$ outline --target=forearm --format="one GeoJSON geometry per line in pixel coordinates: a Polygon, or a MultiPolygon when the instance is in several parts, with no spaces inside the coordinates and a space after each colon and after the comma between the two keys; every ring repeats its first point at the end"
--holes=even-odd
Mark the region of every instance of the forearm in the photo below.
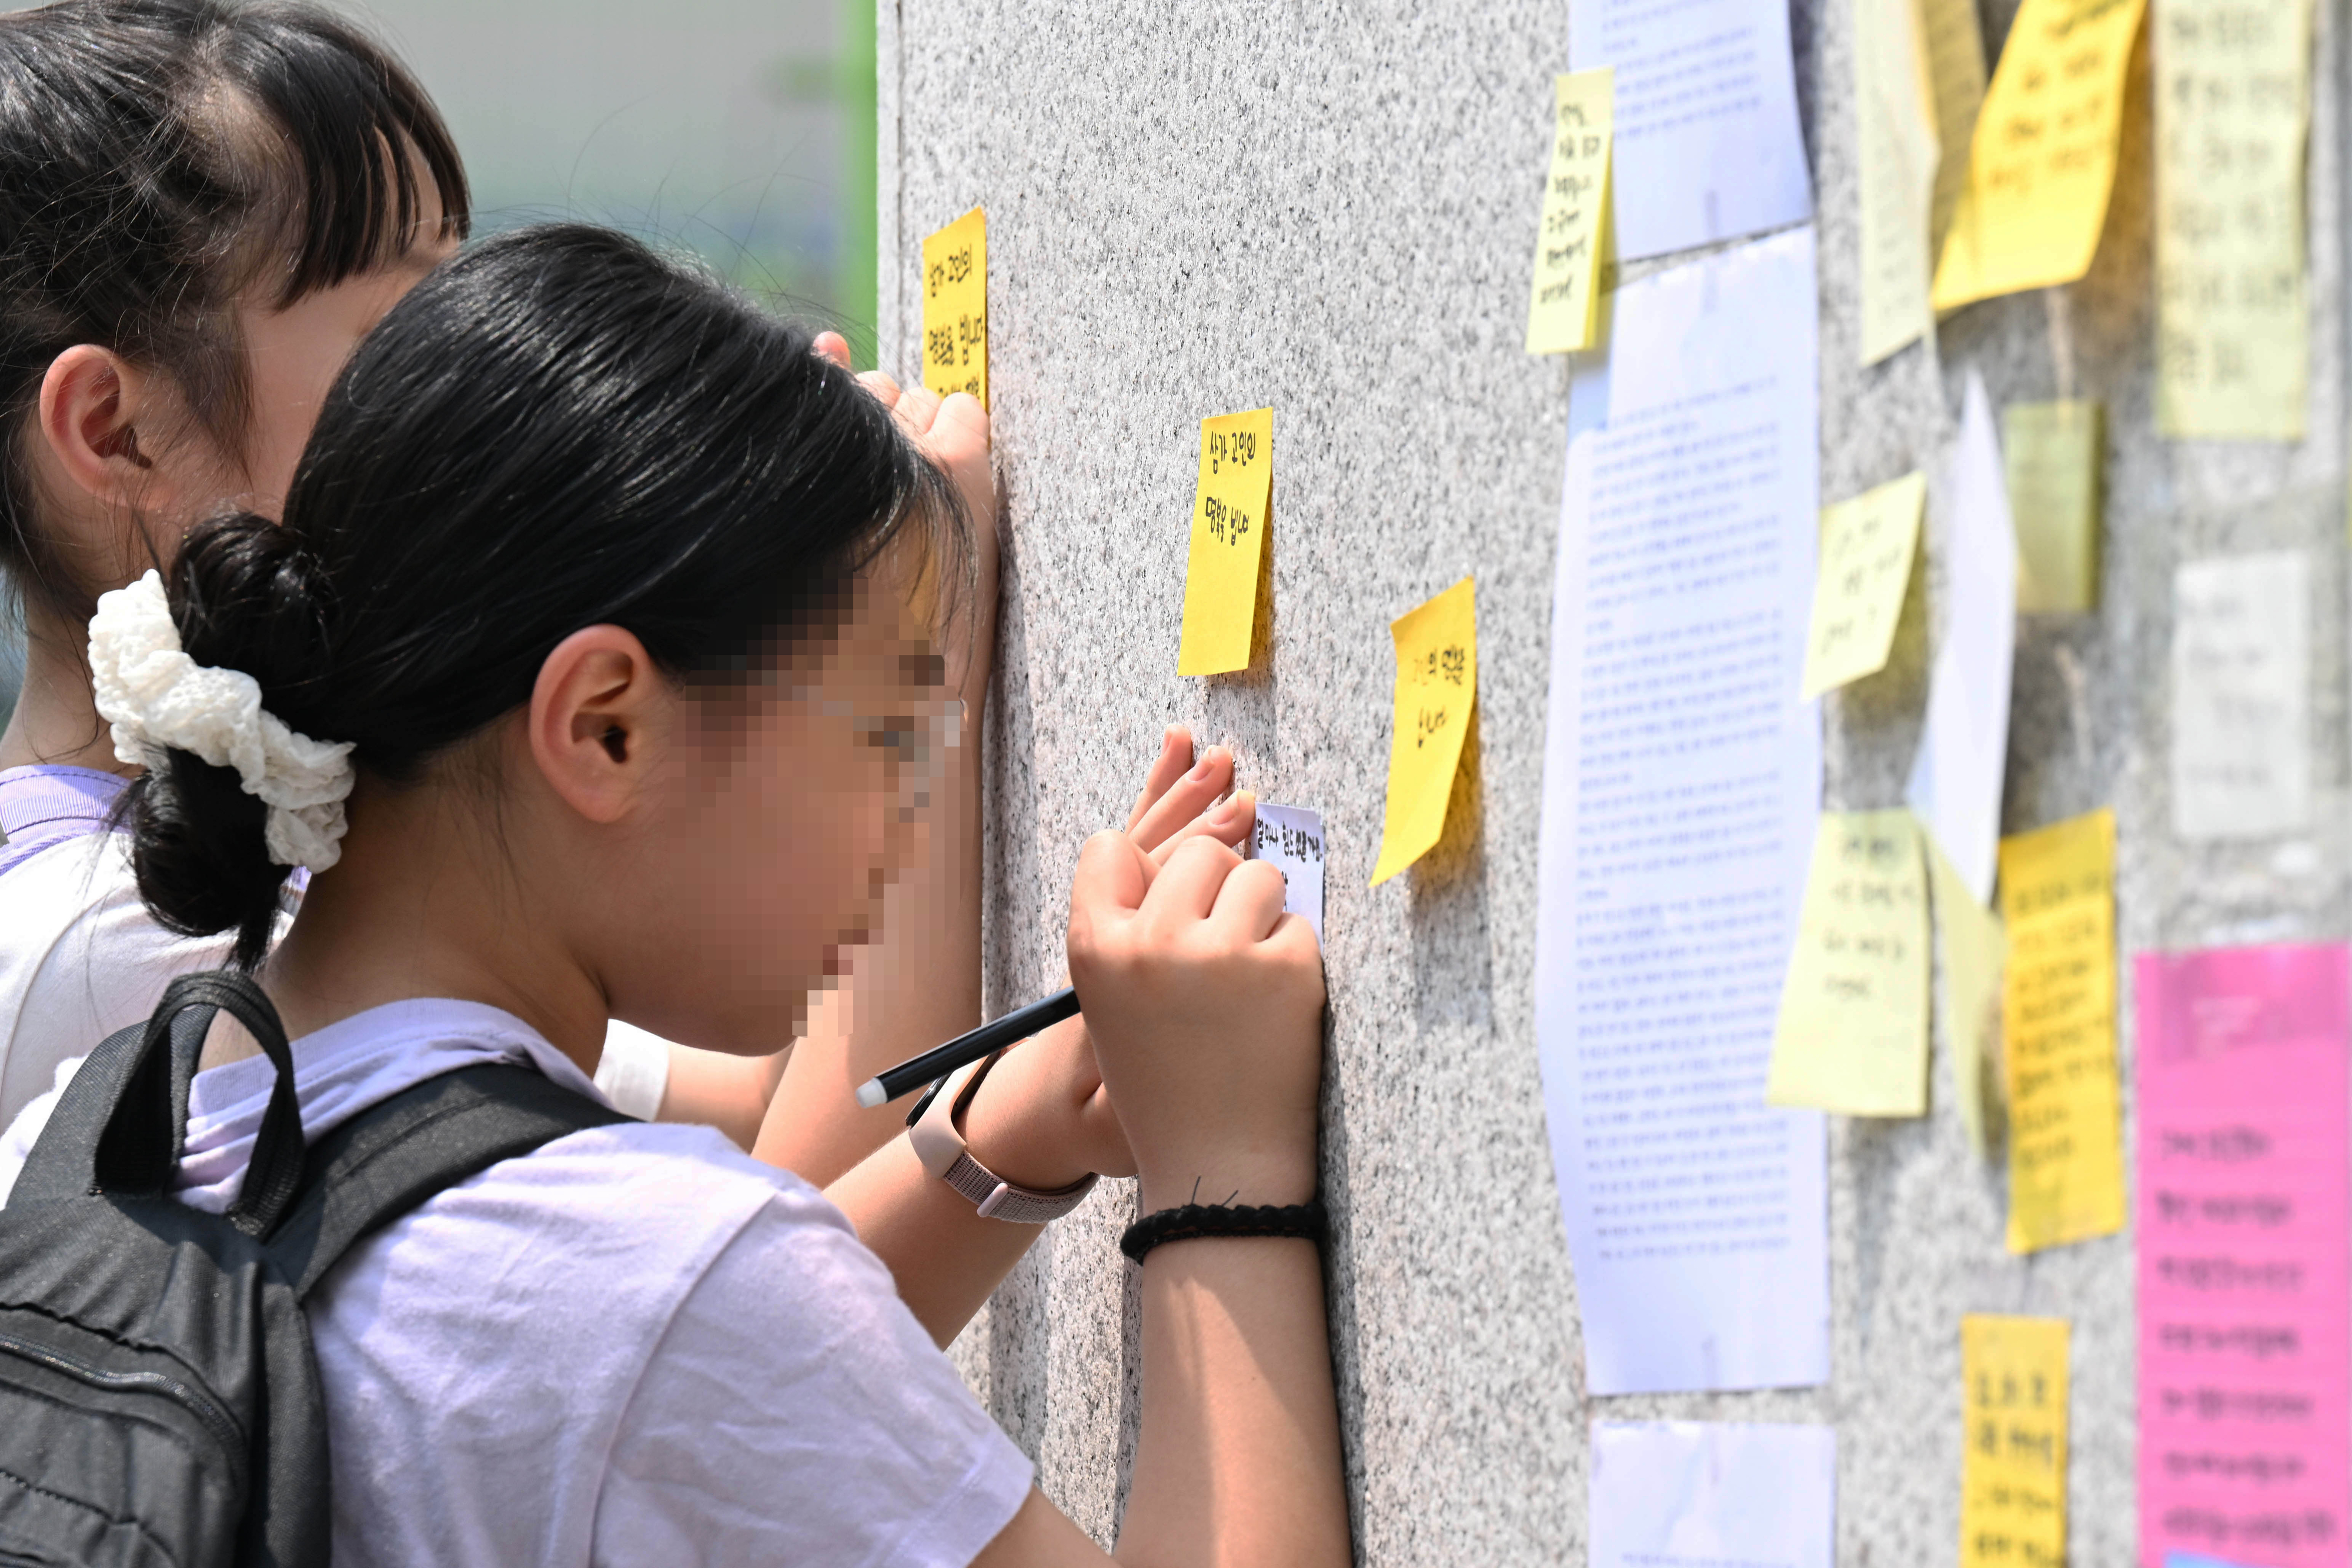
{"type": "Polygon", "coordinates": [[[924,860],[888,891],[880,936],[854,954],[849,977],[812,1008],[807,1031],[793,1049],[753,1149],[760,1159],[791,1169],[820,1186],[834,1182],[903,1128],[905,1105],[861,1108],[854,1098],[857,1085],[893,1064],[973,1028],[980,1021],[981,773],[977,716],[972,717],[952,752],[929,831],[924,860]]]}
{"type": "Polygon", "coordinates": [[[826,1196],[850,1218],[863,1243],[890,1268],[901,1299],[941,1347],[953,1339],[1044,1228],[980,1217],[971,1202],[924,1171],[907,1139],[898,1137],[826,1187],[826,1196]]]}
{"type": "Polygon", "coordinates": [[[670,1047],[668,1074],[657,1117],[664,1122],[712,1124],[746,1150],[753,1148],[780,1079],[789,1061],[793,1046],[763,1057],[743,1057],[674,1044],[670,1047]]]}
{"type": "Polygon", "coordinates": [[[1219,1238],[1166,1244],[1149,1253],[1142,1269],[1142,1424],[1126,1515],[1115,1555],[1119,1562],[1151,1568],[1346,1567],[1351,1552],[1318,1251],[1298,1239],[1219,1238]]]}

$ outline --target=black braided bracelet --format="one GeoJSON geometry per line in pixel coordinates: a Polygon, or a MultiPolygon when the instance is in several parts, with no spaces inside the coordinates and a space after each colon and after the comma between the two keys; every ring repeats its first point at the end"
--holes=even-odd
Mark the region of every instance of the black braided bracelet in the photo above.
{"type": "Polygon", "coordinates": [[[1120,1239],[1120,1249],[1139,1265],[1152,1249],[1165,1242],[1211,1237],[1265,1237],[1305,1239],[1321,1244],[1327,1234],[1328,1214],[1319,1198],[1294,1206],[1243,1206],[1191,1204],[1150,1214],[1128,1227],[1120,1239]]]}

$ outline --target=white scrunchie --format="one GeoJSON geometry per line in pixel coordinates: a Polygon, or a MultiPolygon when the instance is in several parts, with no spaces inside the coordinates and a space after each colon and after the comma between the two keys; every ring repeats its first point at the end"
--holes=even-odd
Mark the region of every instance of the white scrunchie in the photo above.
{"type": "Polygon", "coordinates": [[[116,756],[126,764],[154,769],[164,748],[189,751],[211,765],[236,768],[245,789],[269,806],[264,836],[273,862],[323,873],[338,862],[346,825],[344,804],[354,779],[350,743],[326,743],[301,736],[262,709],[258,682],[242,672],[199,665],[184,652],[160,575],[152,570],[131,586],[102,594],[90,624],[89,653],[98,714],[110,724],[116,756]]]}

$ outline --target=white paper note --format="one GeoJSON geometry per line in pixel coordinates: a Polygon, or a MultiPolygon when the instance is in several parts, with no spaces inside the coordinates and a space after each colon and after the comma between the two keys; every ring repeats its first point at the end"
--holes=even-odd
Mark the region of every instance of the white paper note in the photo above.
{"type": "Polygon", "coordinates": [[[1828,1376],[1825,1135],[1822,1113],[1762,1103],[1781,983],[1795,939],[1821,799],[1819,705],[1799,700],[1819,528],[1815,237],[1806,227],[1634,282],[1615,296],[1610,357],[1575,380],[1556,580],[1541,831],[1536,1019],[1554,1165],[1574,1261],[1591,1394],[1811,1385],[1828,1376]]]}
{"type": "Polygon", "coordinates": [[[1321,813],[1311,809],[1260,802],[1256,807],[1255,826],[1249,847],[1249,857],[1267,861],[1282,870],[1286,884],[1285,910],[1307,918],[1320,944],[1323,935],[1325,841],[1321,813]]]}
{"type": "Polygon", "coordinates": [[[1665,254],[1804,221],[1812,214],[1812,192],[1796,110],[1787,0],[1593,0],[1570,8],[1570,52],[1573,69],[1612,65],[1615,70],[1615,141],[1612,179],[1615,254],[1622,261],[1665,254]]]}
{"type": "Polygon", "coordinates": [[[1980,904],[1990,904],[2000,823],[2016,619],[2016,544],[1996,425],[1980,376],[1971,368],[1967,380],[1960,432],[1945,484],[1945,591],[1939,644],[1933,664],[1925,726],[1906,789],[1906,800],[1980,904]]]}
{"type": "Polygon", "coordinates": [[[2251,838],[2298,831],[2309,826],[2310,793],[2307,690],[2310,677],[2307,561],[2300,550],[2185,562],[2177,568],[2173,646],[2172,798],[2174,831],[2184,839],[2251,838]]]}
{"type": "Polygon", "coordinates": [[[1827,1427],[1672,1422],[1593,1425],[1590,1489],[1590,1568],[1833,1568],[1835,1434],[1827,1427]]]}

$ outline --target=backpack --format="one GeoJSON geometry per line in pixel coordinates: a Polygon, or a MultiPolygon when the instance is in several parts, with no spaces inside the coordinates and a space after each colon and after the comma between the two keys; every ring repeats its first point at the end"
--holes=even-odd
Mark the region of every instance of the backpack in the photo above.
{"type": "Polygon", "coordinates": [[[329,1469],[323,1402],[302,1301],[352,1245],[458,1181],[571,1132],[628,1120],[525,1067],[486,1063],[425,1081],[354,1117],[306,1150],[287,1038],[270,1002],[248,977],[223,970],[175,978],[150,1020],[108,1037],[69,1082],[0,1214],[0,1568],[213,1568],[226,1564],[306,1568],[329,1560],[329,1469]],[[227,1011],[259,1041],[278,1074],[237,1200],[226,1215],[205,1214],[169,1196],[183,1150],[190,1082],[215,1013],[227,1011]]]}

